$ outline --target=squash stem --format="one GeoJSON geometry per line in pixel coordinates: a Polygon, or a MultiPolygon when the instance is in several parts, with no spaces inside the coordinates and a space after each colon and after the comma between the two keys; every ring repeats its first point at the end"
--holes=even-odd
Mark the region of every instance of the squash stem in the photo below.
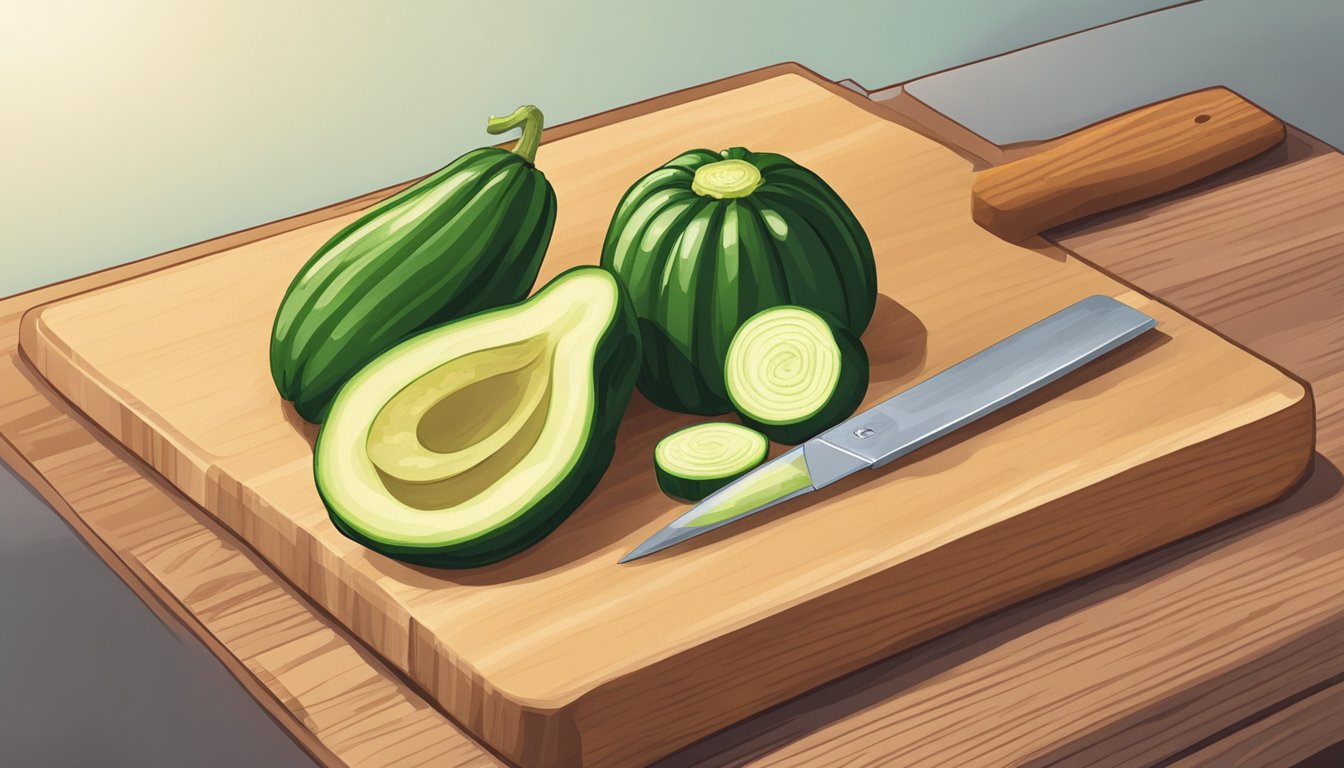
{"type": "Polygon", "coordinates": [[[522,125],[522,135],[512,151],[530,164],[534,163],[543,128],[543,113],[534,105],[523,105],[506,117],[490,117],[487,124],[487,132],[491,134],[500,134],[522,125]]]}
{"type": "Polygon", "coordinates": [[[752,194],[764,181],[760,172],[752,163],[739,159],[728,159],[701,165],[695,172],[691,188],[697,194],[718,199],[730,199],[746,197],[752,194]]]}

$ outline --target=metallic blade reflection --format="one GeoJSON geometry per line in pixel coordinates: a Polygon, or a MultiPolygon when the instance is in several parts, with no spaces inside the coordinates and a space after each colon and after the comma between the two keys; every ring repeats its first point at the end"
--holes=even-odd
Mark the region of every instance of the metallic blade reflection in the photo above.
{"type": "Polygon", "coordinates": [[[619,562],[625,563],[667,548],[740,519],[763,509],[814,490],[804,453],[801,445],[762,465],[707,497],[687,512],[625,555],[619,562]]]}

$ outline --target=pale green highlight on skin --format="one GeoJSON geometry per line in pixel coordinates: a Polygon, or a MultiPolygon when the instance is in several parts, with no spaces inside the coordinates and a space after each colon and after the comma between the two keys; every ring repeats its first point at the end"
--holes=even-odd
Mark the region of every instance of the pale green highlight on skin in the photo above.
{"type": "Polygon", "coordinates": [[[804,455],[800,449],[792,460],[768,463],[742,478],[729,491],[722,500],[688,523],[695,527],[713,525],[747,513],[778,500],[785,496],[811,487],[811,480],[804,455]]]}

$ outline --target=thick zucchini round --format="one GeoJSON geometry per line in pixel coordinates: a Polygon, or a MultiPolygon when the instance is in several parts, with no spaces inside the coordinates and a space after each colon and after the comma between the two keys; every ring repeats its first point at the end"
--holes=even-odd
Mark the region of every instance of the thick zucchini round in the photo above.
{"type": "Polygon", "coordinates": [[[718,153],[703,149],[685,152],[636,182],[620,202],[606,235],[601,262],[614,270],[627,286],[640,321],[644,355],[638,387],[655,404],[672,410],[709,415],[728,412],[732,407],[724,387],[723,362],[733,335],[742,322],[761,310],[781,304],[795,304],[830,314],[856,337],[864,331],[873,313],[877,290],[875,262],[869,240],[855,216],[835,192],[816,174],[778,154],[752,152],[739,147],[718,153]]]}
{"type": "Polygon", "coordinates": [[[768,452],[768,441],[763,434],[744,426],[730,423],[712,422],[686,427],[665,437],[656,445],[654,453],[655,472],[659,486],[668,496],[691,501],[699,501],[763,462],[768,452]]]}
{"type": "Polygon", "coordinates": [[[439,171],[377,205],[335,235],[315,253],[293,279],[276,313],[270,349],[271,374],[279,391],[305,420],[320,421],[340,386],[377,355],[425,327],[523,299],[532,288],[552,232],[556,211],[555,195],[544,175],[532,164],[542,128],[542,115],[535,107],[524,106],[508,118],[492,118],[487,129],[496,134],[521,125],[524,134],[513,151],[491,147],[470,151],[439,171]]]}
{"type": "Polygon", "coordinates": [[[799,306],[780,306],[762,311],[743,324],[730,344],[725,366],[725,386],[733,405],[745,422],[779,443],[794,444],[804,441],[850,417],[862,401],[868,385],[869,369],[866,353],[860,341],[835,320],[799,306]]]}

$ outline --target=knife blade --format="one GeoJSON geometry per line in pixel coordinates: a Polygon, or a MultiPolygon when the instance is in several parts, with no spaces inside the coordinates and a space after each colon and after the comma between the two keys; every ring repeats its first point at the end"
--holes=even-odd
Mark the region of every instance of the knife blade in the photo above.
{"type": "Polygon", "coordinates": [[[633,561],[833,483],[860,470],[881,467],[1039,389],[1136,338],[1157,325],[1157,320],[1108,296],[1096,295],[1082,300],[1043,319],[765,463],[713,493],[622,557],[620,563],[633,561]]]}

